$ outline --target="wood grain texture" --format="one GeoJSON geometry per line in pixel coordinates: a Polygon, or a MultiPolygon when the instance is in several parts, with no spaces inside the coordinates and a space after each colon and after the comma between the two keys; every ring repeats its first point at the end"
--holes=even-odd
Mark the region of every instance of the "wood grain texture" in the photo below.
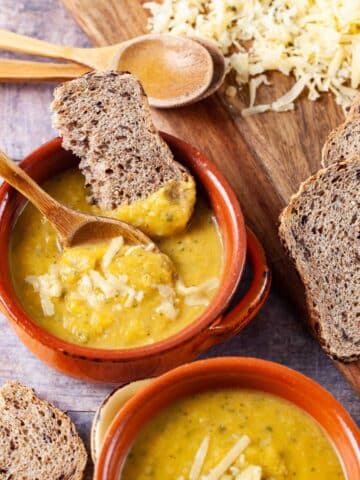
{"type": "MultiPolygon", "coordinates": [[[[0,135],[0,146],[10,157],[18,160],[41,144],[56,136],[56,132],[52,129],[49,111],[49,106],[53,98],[53,93],[54,84],[44,84],[40,86],[33,86],[29,84],[21,83],[17,84],[1,84],[0,135]]],[[[83,33],[67,10],[56,0],[36,0],[26,1],[0,0],[0,28],[47,40],[55,43],[73,45],[81,47],[90,46],[90,41],[83,33]]],[[[16,58],[36,60],[36,58],[1,52],[1,58],[16,58]]]]}
{"type": "MultiPolygon", "coordinates": [[[[209,156],[221,169],[236,191],[249,224],[265,246],[277,280],[295,303],[302,316],[306,317],[303,286],[280,244],[277,231],[279,214],[302,182],[321,167],[321,148],[329,131],[344,120],[343,113],[331,95],[324,95],[319,102],[311,102],[304,98],[297,103],[296,110],[280,114],[270,112],[244,119],[239,112],[249,103],[247,92],[230,102],[222,92],[196,105],[170,111],[153,110],[156,125],[161,129],[174,134],[195,145],[209,156]]],[[[104,45],[122,41],[146,31],[146,16],[140,0],[62,0],[95,44],[104,45]]],[[[258,99],[259,103],[268,103],[285,93],[294,81],[279,74],[272,74],[272,88],[261,88],[258,99]]],[[[341,365],[341,371],[360,393],[360,361],[349,366],[341,365]]]]}
{"type": "Polygon", "coordinates": [[[146,13],[138,0],[63,0],[63,2],[73,15],[79,24],[96,45],[103,46],[116,43],[144,33],[146,29],[147,17],[146,13]]]}
{"type": "MultiPolygon", "coordinates": [[[[258,315],[240,335],[208,351],[206,357],[239,355],[262,358],[284,364],[309,376],[329,390],[348,409],[360,426],[360,405],[359,398],[334,367],[328,357],[323,354],[319,346],[308,334],[298,320],[298,315],[284,299],[282,293],[283,284],[278,284],[279,292],[274,286],[267,303],[258,315]]],[[[88,444],[91,422],[96,408],[113,387],[108,385],[94,385],[69,378],[52,370],[38,360],[21,344],[4,317],[0,314],[0,384],[10,379],[15,379],[35,388],[40,396],[54,403],[60,408],[68,412],[74,421],[84,441],[88,444]]],[[[39,145],[55,136],[50,123],[49,105],[52,99],[53,85],[17,84],[1,84],[0,89],[0,145],[11,157],[19,160],[39,145]]],[[[10,0],[0,0],[0,27],[54,42],[86,47],[90,43],[58,0],[29,0],[25,2],[10,0]]],[[[205,111],[210,123],[212,114],[211,108],[212,102],[205,102],[201,111],[205,111]]],[[[209,132],[211,138],[219,132],[215,120],[209,132]]],[[[86,480],[92,479],[92,466],[90,462],[86,480]]],[[[197,135],[204,136],[206,132],[199,127],[197,135]]],[[[228,147],[228,151],[236,155],[236,147],[228,147]]],[[[229,134],[236,133],[236,127],[228,130],[229,134]]],[[[220,155],[219,165],[225,157],[220,155]]],[[[238,174],[237,167],[232,173],[238,174]]],[[[177,132],[175,125],[172,132],[177,132]]]]}

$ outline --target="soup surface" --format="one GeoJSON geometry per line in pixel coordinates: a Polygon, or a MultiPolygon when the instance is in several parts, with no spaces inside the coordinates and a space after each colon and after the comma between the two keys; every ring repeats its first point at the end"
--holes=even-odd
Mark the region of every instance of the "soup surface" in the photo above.
{"type": "Polygon", "coordinates": [[[113,210],[103,211],[94,206],[92,207],[93,213],[113,217],[131,224],[139,228],[145,233],[153,237],[164,237],[172,235],[182,231],[186,226],[193,212],[196,198],[196,188],[194,180],[191,178],[187,181],[173,181],[169,182],[160,189],[143,200],[139,200],[129,204],[120,206],[113,210]]]}
{"type": "Polygon", "coordinates": [[[125,480],[187,480],[191,478],[201,479],[244,480],[344,480],[344,474],[336,453],[323,431],[313,419],[296,406],[284,400],[266,393],[242,390],[219,390],[199,394],[180,400],[164,410],[148,423],[138,436],[128,456],[121,478],[125,480]],[[231,462],[229,452],[238,448],[235,457],[231,462]],[[228,466],[224,472],[220,464],[227,459],[228,466]]]}
{"type": "MultiPolygon", "coordinates": [[[[160,240],[157,244],[166,255],[161,255],[146,248],[124,245],[121,238],[113,240],[111,244],[70,248],[61,253],[56,235],[51,226],[32,205],[26,205],[13,230],[10,259],[14,284],[19,298],[29,315],[48,331],[69,342],[101,348],[125,348],[148,344],[164,339],[184,328],[202,313],[215,293],[222,267],[222,249],[221,240],[213,214],[201,197],[197,202],[194,214],[190,224],[185,231],[160,240]]],[[[67,205],[85,212],[99,213],[99,208],[87,204],[83,178],[77,170],[69,170],[48,181],[44,186],[50,195],[67,205]]],[[[129,210],[125,209],[125,218],[115,209],[115,215],[129,221],[129,210]]]]}

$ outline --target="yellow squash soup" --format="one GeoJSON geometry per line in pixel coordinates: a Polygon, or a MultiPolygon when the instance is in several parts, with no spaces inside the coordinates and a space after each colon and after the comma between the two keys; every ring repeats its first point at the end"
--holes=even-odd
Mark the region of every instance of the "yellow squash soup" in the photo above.
{"type": "Polygon", "coordinates": [[[161,412],[145,426],[135,441],[126,461],[121,478],[123,480],[341,480],[345,479],[337,454],[319,425],[303,411],[291,403],[266,393],[242,390],[219,390],[199,394],[180,400],[161,412]]]}
{"type": "Polygon", "coordinates": [[[139,200],[128,205],[124,205],[112,210],[106,211],[102,211],[98,208],[92,207],[93,213],[113,217],[131,224],[139,228],[145,233],[154,237],[164,237],[172,235],[181,231],[185,228],[192,214],[194,208],[196,197],[196,191],[194,179],[190,178],[186,181],[170,181],[163,187],[143,200],[139,200]]]}
{"type": "MultiPolygon", "coordinates": [[[[196,319],[204,310],[216,292],[222,265],[222,249],[221,240],[213,214],[201,197],[197,202],[193,218],[185,231],[160,240],[157,245],[164,254],[159,253],[151,246],[132,246],[125,244],[121,236],[103,244],[75,247],[61,251],[53,228],[32,205],[27,205],[16,223],[12,236],[10,257],[13,280],[17,294],[27,312],[38,324],[51,333],[69,342],[100,348],[126,348],[149,344],[166,338],[179,331],[196,319]],[[208,255],[211,251],[211,263],[208,255]]],[[[142,204],[124,208],[122,215],[119,209],[109,212],[101,212],[98,208],[87,203],[83,177],[77,170],[69,170],[46,182],[44,188],[55,198],[69,206],[88,213],[109,214],[128,221],[144,212],[143,220],[151,218],[150,211],[154,211],[156,217],[152,224],[165,231],[164,223],[179,225],[186,212],[180,200],[180,207],[162,218],[162,205],[167,195],[166,186],[158,192],[158,204],[154,193],[147,202],[154,205],[154,209],[142,204]]],[[[187,195],[186,188],[183,192],[174,194],[178,203],[179,196],[187,195]]]]}

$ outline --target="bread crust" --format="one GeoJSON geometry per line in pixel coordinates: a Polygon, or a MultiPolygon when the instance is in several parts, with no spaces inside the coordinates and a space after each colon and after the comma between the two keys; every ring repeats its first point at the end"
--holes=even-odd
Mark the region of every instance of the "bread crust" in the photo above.
{"type": "Polygon", "coordinates": [[[310,282],[308,280],[308,275],[304,268],[302,263],[298,258],[296,254],[296,240],[291,230],[292,219],[295,214],[294,209],[296,210],[304,194],[310,186],[322,180],[323,176],[331,172],[340,172],[353,164],[360,177],[360,155],[351,157],[345,161],[334,164],[320,170],[312,176],[305,180],[300,186],[298,192],[291,196],[288,206],[284,209],[280,215],[279,236],[284,249],[295,265],[305,288],[306,304],[309,317],[309,324],[314,334],[327,354],[336,360],[346,363],[359,360],[360,358],[360,345],[357,353],[348,355],[339,355],[325,336],[323,332],[323,323],[326,319],[322,319],[312,295],[310,282]]]}
{"type": "Polygon", "coordinates": [[[346,160],[346,158],[352,156],[360,154],[360,116],[351,117],[345,122],[330,132],[324,145],[322,151],[322,166],[326,167],[333,163],[346,160]]]}
{"type": "Polygon", "coordinates": [[[54,100],[51,106],[53,113],[53,125],[59,132],[62,137],[62,144],[64,148],[71,151],[81,159],[79,167],[85,177],[85,181],[90,193],[89,200],[104,210],[108,210],[144,199],[172,180],[189,180],[190,174],[184,167],[175,161],[168,146],[158,133],[152,121],[150,108],[144,91],[139,81],[131,73],[125,72],[106,71],[108,72],[91,72],[57,87],[54,93],[54,100]]]}
{"type": "Polygon", "coordinates": [[[326,167],[332,163],[345,160],[347,157],[360,154],[360,92],[351,105],[347,114],[345,122],[340,125],[331,131],[324,144],[322,150],[322,166],[326,167]]]}
{"type": "Polygon", "coordinates": [[[355,118],[360,117],[360,93],[358,93],[351,105],[348,112],[347,113],[347,120],[349,120],[355,118]]]}
{"type": "Polygon", "coordinates": [[[82,480],[87,462],[87,454],[83,443],[78,434],[74,425],[68,416],[50,403],[38,398],[33,389],[24,386],[17,382],[12,381],[4,384],[0,391],[0,480],[24,480],[46,479],[59,480],[82,480]]]}

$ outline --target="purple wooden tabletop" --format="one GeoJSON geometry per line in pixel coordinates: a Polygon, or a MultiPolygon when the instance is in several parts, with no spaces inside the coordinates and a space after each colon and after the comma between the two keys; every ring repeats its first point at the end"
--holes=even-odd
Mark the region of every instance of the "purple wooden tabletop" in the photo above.
{"type": "MultiPolygon", "coordinates": [[[[273,287],[266,305],[253,321],[236,337],[208,351],[204,357],[217,356],[252,356],[275,361],[295,369],[311,377],[330,391],[348,410],[360,424],[360,399],[348,384],[302,325],[295,311],[278,290],[273,287]]],[[[112,387],[108,386],[96,386],[70,379],[51,370],[31,355],[19,341],[8,325],[4,317],[0,315],[0,384],[9,379],[15,379],[35,388],[39,395],[68,411],[79,429],[84,440],[88,444],[90,427],[94,412],[99,404],[112,387]]],[[[33,149],[55,136],[50,124],[49,104],[52,98],[53,85],[49,84],[0,84],[0,148],[13,158],[19,160],[33,149]]],[[[36,37],[57,43],[79,46],[87,46],[91,44],[72,18],[58,0],[0,0],[0,28],[36,37]]],[[[1,57],[12,58],[20,56],[3,53],[1,57]]],[[[87,478],[91,478],[91,466],[87,478]]]]}

